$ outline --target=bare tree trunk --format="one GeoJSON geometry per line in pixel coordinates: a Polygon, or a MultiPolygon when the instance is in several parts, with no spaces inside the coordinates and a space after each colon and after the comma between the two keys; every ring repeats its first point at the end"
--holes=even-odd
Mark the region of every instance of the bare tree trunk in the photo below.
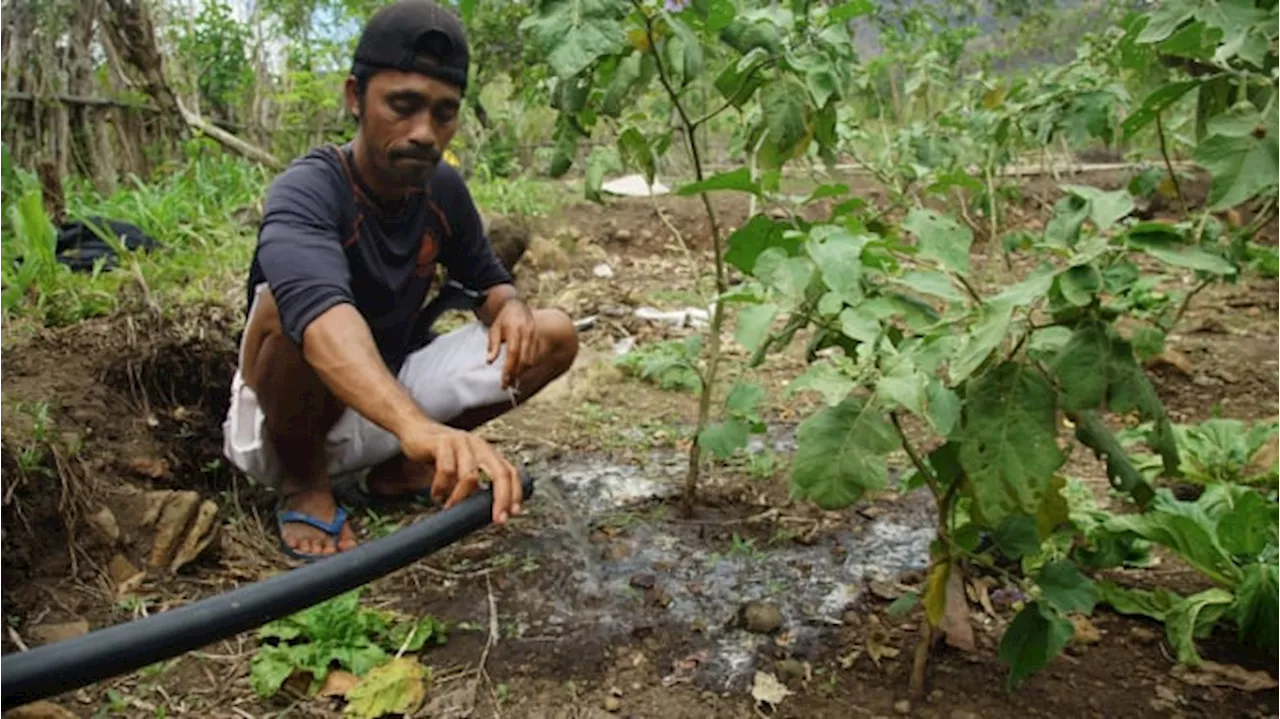
{"type": "Polygon", "coordinates": [[[132,83],[148,94],[162,112],[163,123],[178,136],[185,136],[184,117],[178,99],[166,82],[163,72],[163,61],[156,42],[154,26],[142,0],[105,0],[109,11],[102,16],[104,33],[125,65],[133,70],[132,83]]]}

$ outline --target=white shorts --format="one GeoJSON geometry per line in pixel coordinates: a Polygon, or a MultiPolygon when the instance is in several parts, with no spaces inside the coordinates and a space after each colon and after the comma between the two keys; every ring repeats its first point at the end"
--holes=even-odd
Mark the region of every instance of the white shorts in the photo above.
{"type": "MultiPolygon", "coordinates": [[[[398,373],[398,379],[428,417],[445,424],[467,410],[513,401],[516,397],[500,385],[506,350],[502,348],[493,363],[487,363],[488,329],[480,323],[474,322],[441,336],[407,357],[398,373]]],[[[223,424],[224,454],[230,462],[251,478],[273,488],[280,485],[281,465],[273,446],[264,438],[265,418],[254,391],[246,385],[239,367],[232,378],[229,410],[223,424]]],[[[325,448],[331,480],[336,485],[359,480],[370,468],[400,454],[399,439],[352,409],[346,409],[328,433],[325,448]]],[[[259,285],[255,298],[261,294],[266,285],[259,285]]]]}

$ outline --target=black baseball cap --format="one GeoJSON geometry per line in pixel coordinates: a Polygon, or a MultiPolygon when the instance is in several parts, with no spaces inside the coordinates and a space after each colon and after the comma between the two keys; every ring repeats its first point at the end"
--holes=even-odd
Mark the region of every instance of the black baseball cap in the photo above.
{"type": "Polygon", "coordinates": [[[373,69],[390,69],[420,73],[455,85],[465,93],[468,77],[469,53],[465,32],[460,20],[454,13],[430,0],[399,0],[381,8],[370,17],[363,30],[354,54],[352,72],[356,74],[373,69]]]}

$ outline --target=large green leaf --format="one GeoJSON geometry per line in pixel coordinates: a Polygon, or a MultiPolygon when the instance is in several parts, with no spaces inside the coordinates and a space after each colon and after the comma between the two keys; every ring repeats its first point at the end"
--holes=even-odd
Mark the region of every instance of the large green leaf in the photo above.
{"type": "Polygon", "coordinates": [[[747,53],[736,63],[728,63],[714,81],[715,87],[727,101],[740,109],[747,103],[764,80],[763,73],[759,71],[769,59],[767,52],[759,47],[747,53]]]}
{"type": "Polygon", "coordinates": [[[1127,190],[1105,191],[1088,185],[1063,185],[1062,189],[1085,200],[1088,204],[1089,217],[1100,231],[1105,231],[1134,210],[1134,202],[1127,190]]]}
{"type": "Polygon", "coordinates": [[[1277,527],[1280,520],[1280,506],[1264,497],[1260,492],[1237,485],[1224,485],[1232,496],[1230,506],[1217,520],[1219,540],[1226,551],[1243,561],[1258,560],[1264,552],[1277,546],[1277,527]]]}
{"type": "Polygon", "coordinates": [[[924,415],[926,396],[927,378],[908,358],[900,357],[889,371],[884,374],[877,383],[876,388],[877,394],[886,400],[905,408],[918,415],[924,415]]]}
{"type": "Polygon", "coordinates": [[[921,293],[941,298],[950,302],[964,302],[964,296],[956,287],[952,279],[944,273],[930,270],[912,271],[892,280],[921,293]]]}
{"type": "Polygon", "coordinates": [[[798,498],[811,500],[824,509],[834,510],[849,506],[858,500],[865,491],[884,488],[887,484],[885,456],[899,446],[898,436],[874,402],[851,396],[834,407],[824,407],[800,424],[797,435],[797,447],[792,468],[792,494],[798,498]]]}
{"type": "Polygon", "coordinates": [[[829,362],[824,361],[811,364],[804,372],[789,383],[786,393],[790,395],[796,392],[808,390],[817,392],[823,396],[825,403],[829,406],[834,406],[843,401],[856,386],[854,381],[829,362]]]}
{"type": "Polygon", "coordinates": [[[1008,301],[988,301],[979,310],[980,318],[965,335],[949,367],[949,376],[952,383],[957,385],[968,377],[984,363],[994,350],[1000,346],[1006,336],[1011,318],[1014,304],[1008,301]]]}
{"type": "Polygon", "coordinates": [[[543,0],[535,13],[521,22],[520,28],[526,41],[536,53],[545,56],[553,72],[562,79],[577,75],[602,57],[620,51],[625,45],[625,34],[620,20],[627,12],[628,5],[620,0],[543,0]]]}
{"type": "Polygon", "coordinates": [[[601,103],[601,113],[611,117],[618,117],[627,102],[633,95],[633,91],[642,78],[642,66],[643,54],[639,52],[632,52],[618,62],[612,78],[609,82],[603,99],[601,103]]]}
{"type": "Polygon", "coordinates": [[[961,409],[961,403],[957,394],[952,390],[944,385],[938,378],[934,377],[930,381],[926,391],[926,416],[930,423],[937,432],[945,436],[950,434],[960,417],[961,409]]]}
{"type": "Polygon", "coordinates": [[[1113,516],[1103,526],[1110,532],[1130,532],[1150,541],[1160,544],[1176,552],[1182,559],[1214,581],[1225,586],[1234,586],[1241,577],[1241,572],[1226,549],[1220,543],[1216,522],[1210,518],[1200,504],[1178,500],[1167,490],[1159,490],[1145,513],[1113,516]]]}
{"type": "Polygon", "coordinates": [[[751,305],[743,309],[739,315],[735,335],[735,339],[746,349],[753,352],[763,343],[767,336],[773,320],[779,311],[777,304],[766,303],[757,305],[751,305]]]}
{"type": "Polygon", "coordinates": [[[1050,563],[1043,566],[1036,577],[1036,583],[1041,590],[1043,600],[1063,613],[1078,612],[1085,614],[1091,614],[1098,599],[1093,583],[1079,572],[1073,563],[1065,560],[1050,563]]]}
{"type": "Polygon", "coordinates": [[[1210,136],[1196,146],[1196,161],[1214,178],[1208,201],[1211,210],[1224,210],[1280,187],[1280,118],[1280,111],[1274,111],[1266,119],[1249,102],[1243,102],[1211,121],[1208,130],[1210,136]]]}
{"type": "Polygon", "coordinates": [[[1098,601],[1111,607],[1120,614],[1145,616],[1163,622],[1173,608],[1181,599],[1177,593],[1165,588],[1159,588],[1152,590],[1122,587],[1110,581],[1100,581],[1094,584],[1098,597],[1098,601]]]}
{"type": "Polygon", "coordinates": [[[700,193],[719,190],[732,190],[746,192],[752,194],[760,194],[761,190],[760,186],[752,180],[750,169],[745,167],[720,173],[707,178],[700,182],[692,182],[677,189],[677,196],[692,196],[700,193]]]}
{"type": "Polygon", "coordinates": [[[1277,639],[1280,634],[1277,624],[1277,619],[1280,609],[1278,602],[1278,570],[1276,562],[1266,563],[1255,563],[1247,566],[1242,579],[1235,591],[1236,601],[1232,608],[1232,619],[1237,626],[1241,642],[1267,649],[1274,657],[1277,651],[1277,639]]]}
{"type": "Polygon", "coordinates": [[[760,105],[767,133],[762,158],[776,158],[777,163],[771,162],[766,163],[771,169],[792,158],[807,140],[809,133],[809,119],[808,90],[793,75],[787,75],[766,85],[760,92],[760,105]]]}
{"type": "Polygon", "coordinates": [[[1013,513],[1035,514],[1055,472],[1065,459],[1057,444],[1056,396],[1053,388],[1039,372],[1027,365],[1014,362],[1004,362],[970,383],[964,410],[965,432],[959,457],[966,473],[967,489],[973,499],[973,513],[990,525],[1013,513]]]}
{"type": "Polygon", "coordinates": [[[708,424],[698,438],[699,445],[718,457],[725,458],[732,456],[736,451],[746,446],[750,430],[748,423],[740,419],[732,418],[727,420],[708,424]]]}
{"type": "Polygon", "coordinates": [[[861,280],[862,270],[861,252],[867,241],[867,237],[854,235],[842,228],[822,226],[811,229],[809,240],[805,244],[806,251],[818,268],[827,287],[845,302],[852,305],[860,302],[863,297],[861,280]]]}
{"type": "Polygon", "coordinates": [[[1198,80],[1167,83],[1149,94],[1144,100],[1140,108],[1128,116],[1122,124],[1125,139],[1129,138],[1139,130],[1154,121],[1158,114],[1174,104],[1187,93],[1200,85],[1198,80]]]}
{"type": "Polygon", "coordinates": [[[955,218],[922,208],[913,208],[901,227],[916,236],[921,257],[936,260],[948,269],[961,273],[968,273],[970,266],[969,253],[973,238],[972,231],[958,222],[955,218]]]}
{"type": "Polygon", "coordinates": [[[1011,559],[1015,559],[1036,554],[1041,548],[1041,541],[1035,516],[1023,514],[1013,514],[1004,518],[996,527],[992,535],[992,540],[1001,554],[1011,559]]]}
{"type": "Polygon", "coordinates": [[[1151,222],[1142,226],[1136,227],[1126,234],[1125,238],[1128,245],[1144,252],[1170,265],[1222,275],[1234,274],[1236,270],[1226,259],[1195,246],[1183,243],[1176,233],[1157,231],[1151,222]]]}
{"type": "Polygon", "coordinates": [[[1166,633],[1180,663],[1196,667],[1202,662],[1195,645],[1195,639],[1204,636],[1216,621],[1223,615],[1234,600],[1233,594],[1216,586],[1183,599],[1172,608],[1166,617],[1166,633]]]}
{"type": "Polygon", "coordinates": [[[1072,623],[1041,603],[1033,602],[1024,607],[1005,631],[999,649],[999,659],[1010,667],[1008,682],[1010,688],[1017,688],[1029,677],[1043,668],[1060,653],[1075,631],[1072,623]]]}
{"type": "Polygon", "coordinates": [[[807,256],[789,256],[785,250],[777,247],[771,247],[760,254],[757,258],[753,273],[757,279],[791,301],[791,307],[797,306],[805,297],[807,288],[817,269],[815,265],[807,256]]]}
{"type": "Polygon", "coordinates": [[[618,140],[619,155],[625,167],[640,169],[649,185],[653,184],[656,172],[657,159],[653,147],[640,130],[629,125],[620,134],[618,140]]]}
{"type": "Polygon", "coordinates": [[[774,220],[763,214],[759,214],[754,216],[744,225],[730,235],[728,239],[728,249],[725,255],[725,261],[746,273],[753,274],[757,260],[762,253],[773,247],[781,248],[788,255],[795,255],[802,245],[799,237],[787,237],[785,233],[790,225],[774,220]]]}
{"type": "Polygon", "coordinates": [[[587,168],[584,174],[585,195],[588,200],[598,202],[602,200],[601,189],[604,177],[608,173],[621,169],[619,159],[615,148],[611,146],[600,145],[593,148],[588,158],[587,168]]]}

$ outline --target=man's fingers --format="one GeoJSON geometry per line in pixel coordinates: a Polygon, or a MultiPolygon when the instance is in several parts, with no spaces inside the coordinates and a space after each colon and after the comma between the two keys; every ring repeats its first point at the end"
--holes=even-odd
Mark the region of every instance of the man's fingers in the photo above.
{"type": "Polygon", "coordinates": [[[496,323],[490,326],[488,337],[488,347],[487,362],[492,363],[498,354],[501,343],[501,337],[500,326],[496,323]]]}
{"type": "Polygon", "coordinates": [[[503,388],[509,387],[518,374],[519,370],[519,363],[524,352],[524,339],[517,330],[508,341],[507,346],[507,354],[506,361],[503,372],[503,388]]]}
{"type": "Polygon", "coordinates": [[[432,485],[432,496],[434,500],[438,501],[454,488],[457,481],[455,452],[452,444],[446,441],[440,443],[436,456],[435,465],[436,470],[432,485]]]}

